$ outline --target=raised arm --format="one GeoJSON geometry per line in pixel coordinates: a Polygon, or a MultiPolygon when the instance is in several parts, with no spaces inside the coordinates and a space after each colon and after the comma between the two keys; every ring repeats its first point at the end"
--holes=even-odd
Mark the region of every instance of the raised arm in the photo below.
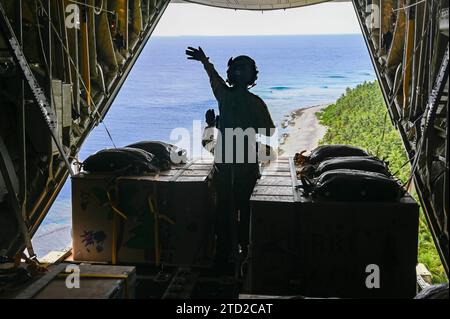
{"type": "Polygon", "coordinates": [[[200,61],[203,65],[210,79],[210,83],[214,94],[216,99],[220,100],[223,96],[228,87],[226,83],[214,68],[214,65],[209,62],[209,59],[204,52],[200,46],[198,49],[192,47],[188,47],[186,51],[186,56],[187,54],[189,60],[200,61]]]}

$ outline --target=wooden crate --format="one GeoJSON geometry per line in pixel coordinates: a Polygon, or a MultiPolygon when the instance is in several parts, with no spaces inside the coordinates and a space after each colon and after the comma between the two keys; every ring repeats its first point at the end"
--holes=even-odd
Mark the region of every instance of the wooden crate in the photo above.
{"type": "Polygon", "coordinates": [[[295,187],[297,182],[294,164],[284,161],[275,169],[267,169],[256,185],[251,201],[250,257],[249,268],[249,292],[253,294],[278,295],[302,295],[310,297],[335,297],[350,298],[413,297],[415,293],[418,231],[418,206],[409,194],[396,203],[314,202],[307,198],[295,187]],[[366,279],[371,274],[366,272],[366,267],[373,264],[380,268],[380,289],[369,289],[366,285],[366,279]]]}
{"type": "Polygon", "coordinates": [[[211,181],[213,166],[212,161],[204,160],[190,163],[156,175],[134,176],[125,176],[114,179],[115,195],[112,206],[105,192],[111,179],[106,176],[84,175],[73,178],[73,229],[74,239],[73,244],[75,260],[99,261],[125,263],[165,264],[172,265],[207,266],[212,262],[214,246],[214,224],[215,220],[214,195],[211,181]],[[96,249],[97,242],[86,245],[86,231],[103,239],[101,249],[96,249]]]}
{"type": "Polygon", "coordinates": [[[78,267],[80,276],[79,288],[70,288],[66,285],[67,275],[65,272],[69,264],[59,264],[50,267],[48,273],[26,284],[22,287],[13,295],[8,298],[23,299],[131,299],[135,298],[136,278],[136,274],[135,267],[123,266],[89,265],[87,264],[79,265],[69,265],[72,267],[78,267]]]}

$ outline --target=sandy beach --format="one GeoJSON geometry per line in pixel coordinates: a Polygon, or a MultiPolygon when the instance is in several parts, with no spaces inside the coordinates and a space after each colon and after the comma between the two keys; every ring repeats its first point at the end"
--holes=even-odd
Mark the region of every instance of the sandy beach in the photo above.
{"type": "Polygon", "coordinates": [[[294,156],[295,154],[304,150],[310,151],[317,147],[319,142],[323,137],[328,129],[321,125],[316,117],[316,113],[327,107],[330,104],[325,104],[302,109],[292,112],[291,119],[286,121],[287,127],[287,132],[285,138],[280,142],[279,151],[279,156],[294,156]]]}

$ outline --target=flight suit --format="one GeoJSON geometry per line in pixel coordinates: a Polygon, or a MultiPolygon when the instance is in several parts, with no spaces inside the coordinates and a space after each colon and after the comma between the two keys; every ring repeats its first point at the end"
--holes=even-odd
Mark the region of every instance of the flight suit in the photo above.
{"type": "Polygon", "coordinates": [[[215,170],[214,179],[217,191],[217,202],[218,206],[216,227],[217,231],[217,259],[224,261],[228,259],[237,243],[233,242],[233,238],[238,238],[241,248],[246,252],[249,240],[249,225],[250,211],[249,200],[259,174],[258,153],[256,138],[256,133],[268,136],[272,135],[275,127],[267,107],[263,100],[246,89],[239,89],[228,85],[219,75],[212,64],[208,62],[203,62],[205,69],[209,77],[212,90],[218,102],[220,114],[219,123],[219,135],[215,150],[215,170]],[[251,133],[244,138],[244,149],[238,147],[236,140],[231,141],[226,129],[238,129],[251,133]],[[239,226],[235,225],[237,220],[239,226]],[[240,155],[242,149],[244,153],[240,155]]]}

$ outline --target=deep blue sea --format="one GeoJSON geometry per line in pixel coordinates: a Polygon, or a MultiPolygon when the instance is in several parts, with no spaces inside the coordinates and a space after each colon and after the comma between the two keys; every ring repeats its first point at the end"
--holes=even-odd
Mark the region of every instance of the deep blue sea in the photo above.
{"type": "MultiPolygon", "coordinates": [[[[141,140],[160,140],[170,142],[170,133],[175,128],[185,128],[192,130],[193,120],[203,121],[205,110],[218,107],[212,94],[207,76],[200,63],[185,59],[185,50],[187,46],[202,46],[220,74],[225,76],[228,58],[240,55],[249,55],[256,60],[260,72],[257,86],[251,90],[265,100],[275,122],[279,125],[284,117],[299,108],[333,102],[344,93],[347,87],[353,87],[365,81],[371,81],[376,78],[363,39],[361,35],[325,35],[321,36],[270,36],[238,37],[155,37],[150,39],[106,117],[105,122],[117,146],[123,146],[141,140]]],[[[70,180],[68,181],[36,235],[34,241],[38,255],[42,256],[50,249],[62,249],[70,242],[71,208],[70,180]],[[49,232],[58,236],[48,236],[49,232]]],[[[101,149],[113,146],[101,124],[89,136],[80,153],[80,160],[101,149]]]]}

